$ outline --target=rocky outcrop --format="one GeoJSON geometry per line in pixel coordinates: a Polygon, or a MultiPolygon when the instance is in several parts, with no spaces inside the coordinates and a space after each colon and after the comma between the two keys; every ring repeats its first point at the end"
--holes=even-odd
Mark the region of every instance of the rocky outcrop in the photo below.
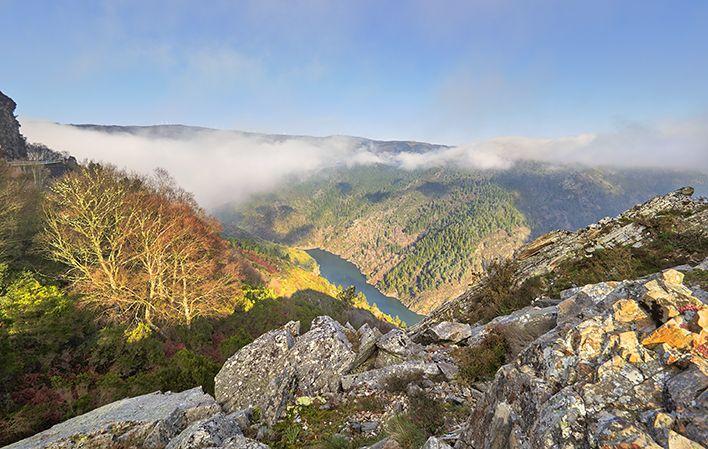
{"type": "Polygon", "coordinates": [[[324,316],[314,319],[310,331],[298,337],[299,323],[291,322],[282,328],[267,333],[239,351],[227,361],[215,378],[215,398],[229,411],[252,407],[260,410],[265,421],[271,424],[281,417],[287,404],[297,395],[314,396],[324,393],[332,393],[338,391],[341,375],[351,368],[355,354],[342,326],[330,317],[324,316]]]}
{"type": "Polygon", "coordinates": [[[683,275],[674,269],[647,278],[634,281],[610,282],[573,289],[557,307],[557,326],[534,341],[520,353],[514,361],[500,369],[484,397],[474,409],[466,429],[455,447],[463,449],[511,448],[672,447],[702,447],[698,443],[708,441],[708,398],[706,391],[708,384],[708,328],[702,318],[708,314],[708,308],[682,284],[683,275]]]}
{"type": "Polygon", "coordinates": [[[383,334],[369,327],[343,326],[328,317],[315,318],[309,331],[299,336],[299,323],[293,322],[265,334],[233,355],[216,377],[216,401],[198,388],[181,393],[156,393],[113,403],[10,446],[14,449],[56,448],[267,449],[275,422],[300,423],[304,429],[311,415],[299,415],[302,406],[350,414],[336,436],[351,442],[356,434],[383,438],[369,448],[399,448],[406,435],[381,433],[394,416],[409,413],[413,400],[442,401],[430,419],[446,421],[443,431],[427,438],[421,449],[572,448],[699,448],[708,438],[708,308],[683,282],[684,274],[672,269],[637,280],[606,282],[569,289],[547,307],[528,307],[475,327],[447,321],[424,335],[397,330],[383,334]],[[474,356],[492,331],[507,342],[509,363],[499,369],[491,382],[469,382],[460,377],[465,367],[455,353],[466,350],[474,356]],[[373,398],[381,401],[383,408],[375,413],[352,405],[373,398]],[[258,410],[258,423],[251,418],[258,410]]]}
{"type": "Polygon", "coordinates": [[[16,103],[10,98],[0,92],[0,159],[5,159],[9,160],[16,159],[27,159],[27,145],[25,139],[21,134],[19,130],[20,126],[14,114],[16,103]]]}
{"type": "Polygon", "coordinates": [[[6,447],[6,449],[28,449],[49,448],[54,449],[83,448],[110,449],[122,447],[164,448],[169,442],[192,424],[220,412],[220,408],[211,396],[203,393],[200,387],[180,393],[154,393],[115,402],[104,406],[56,425],[46,431],[6,447]]]}

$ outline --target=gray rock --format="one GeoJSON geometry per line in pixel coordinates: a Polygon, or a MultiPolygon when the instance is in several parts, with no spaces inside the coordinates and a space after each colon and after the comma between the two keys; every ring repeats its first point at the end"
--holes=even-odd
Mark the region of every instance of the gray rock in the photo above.
{"type": "Polygon", "coordinates": [[[427,377],[433,377],[440,374],[440,368],[434,363],[419,361],[409,361],[400,364],[387,366],[382,368],[366,371],[362,373],[342,376],[342,388],[346,391],[364,387],[374,389],[384,389],[389,381],[396,378],[406,378],[414,376],[427,377]]]}
{"type": "MultiPolygon", "coordinates": [[[[637,280],[595,284],[567,291],[565,300],[558,305],[558,325],[536,338],[510,362],[499,369],[484,396],[476,400],[467,424],[455,446],[459,449],[516,447],[528,449],[586,447],[665,447],[672,437],[678,447],[708,440],[708,420],[705,412],[708,407],[708,379],[703,372],[707,360],[690,345],[705,331],[706,324],[680,327],[682,323],[695,319],[692,310],[705,314],[705,307],[681,285],[682,277],[677,271],[669,270],[637,280]],[[652,326],[646,331],[645,320],[652,320],[652,326]],[[683,304],[691,304],[692,308],[684,310],[683,304]]],[[[498,321],[503,324],[508,316],[498,321]]]]}
{"type": "Polygon", "coordinates": [[[287,355],[287,364],[294,368],[297,378],[297,386],[299,393],[303,395],[314,396],[328,392],[334,392],[338,390],[340,377],[349,369],[355,356],[351,344],[344,333],[344,329],[338,322],[327,316],[321,316],[314,319],[310,330],[297,339],[295,344],[287,355]]]}
{"type": "Polygon", "coordinates": [[[448,321],[443,321],[433,325],[424,332],[424,337],[433,342],[442,342],[446,341],[450,342],[457,343],[470,337],[472,333],[472,329],[470,325],[466,324],[448,321]]]}
{"type": "Polygon", "coordinates": [[[376,349],[376,342],[382,335],[380,331],[376,328],[372,328],[367,324],[363,324],[358,331],[360,337],[359,346],[357,354],[350,367],[350,371],[356,369],[367,361],[374,353],[376,349]]]}
{"type": "Polygon", "coordinates": [[[431,436],[424,444],[421,449],[452,449],[452,447],[443,441],[433,436],[431,436]]]}
{"type": "MultiPolygon", "coordinates": [[[[233,412],[251,407],[264,410],[270,405],[274,384],[281,386],[288,383],[289,379],[282,379],[284,361],[291,348],[295,345],[295,338],[299,332],[299,322],[290,322],[282,328],[268,332],[240,350],[227,360],[215,378],[215,397],[227,412],[233,412]]],[[[282,395],[282,388],[277,392],[282,395]]]]}
{"type": "Polygon", "coordinates": [[[165,449],[201,449],[220,445],[224,443],[231,437],[242,434],[240,429],[235,420],[233,415],[226,415],[220,413],[216,415],[193,423],[168,443],[165,449]]]}
{"type": "Polygon", "coordinates": [[[528,307],[516,311],[509,315],[498,317],[494,319],[485,326],[489,329],[495,329],[503,335],[509,347],[512,355],[516,355],[537,338],[555,327],[556,325],[557,308],[553,306],[544,308],[528,307]]]}
{"type": "Polygon", "coordinates": [[[375,365],[378,369],[389,365],[398,364],[404,361],[417,358],[421,355],[423,350],[422,346],[412,341],[408,334],[400,329],[393,329],[378,339],[376,345],[379,350],[376,358],[375,365]]]}
{"type": "Polygon", "coordinates": [[[379,428],[380,424],[380,422],[376,421],[366,421],[361,423],[361,430],[359,430],[363,433],[370,433],[374,432],[379,428]]]}
{"type": "Polygon", "coordinates": [[[181,393],[162,393],[158,392],[121,400],[104,406],[56,425],[48,430],[10,445],[4,449],[37,449],[51,446],[57,449],[75,447],[74,441],[82,441],[84,445],[78,447],[93,448],[112,447],[115,442],[128,441],[146,448],[161,448],[193,422],[220,413],[220,408],[213,398],[202,391],[201,386],[181,393]]]}
{"type": "Polygon", "coordinates": [[[216,398],[228,412],[251,407],[260,409],[264,422],[271,425],[276,422],[294,396],[295,391],[302,395],[313,396],[338,391],[340,377],[349,369],[355,356],[343,327],[330,317],[322,316],[313,320],[310,330],[302,336],[295,338],[299,325],[291,322],[283,328],[266,333],[231,357],[217,375],[215,381],[216,398]]]}
{"type": "Polygon", "coordinates": [[[437,362],[438,367],[448,381],[452,381],[456,379],[459,370],[458,366],[452,363],[446,362],[437,362]]]}

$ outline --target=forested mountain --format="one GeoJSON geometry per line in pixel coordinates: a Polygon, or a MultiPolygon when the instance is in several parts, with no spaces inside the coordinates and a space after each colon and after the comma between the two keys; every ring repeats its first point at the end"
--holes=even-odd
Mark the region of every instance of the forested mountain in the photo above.
{"type": "Polygon", "coordinates": [[[518,162],[514,167],[504,170],[465,170],[446,167],[406,170],[387,165],[340,167],[302,179],[298,178],[271,193],[254,197],[249,202],[222,209],[218,215],[228,230],[243,230],[266,239],[306,247],[320,247],[352,261],[378,286],[388,294],[395,295],[417,312],[426,313],[447,300],[459,294],[479,277],[492,260],[507,257],[527,239],[555,229],[573,230],[606,216],[613,216],[625,209],[654,195],[686,185],[696,185],[699,192],[706,192],[706,178],[704,174],[658,169],[628,169],[555,166],[538,162],[518,162]]]}

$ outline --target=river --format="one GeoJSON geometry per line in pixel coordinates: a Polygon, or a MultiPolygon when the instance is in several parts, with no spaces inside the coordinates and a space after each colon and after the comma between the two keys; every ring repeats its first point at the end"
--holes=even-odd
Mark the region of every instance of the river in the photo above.
{"type": "Polygon", "coordinates": [[[321,275],[326,279],[333,284],[345,287],[354,286],[356,290],[363,293],[366,297],[369,304],[376,304],[381,311],[392,316],[397,316],[408,325],[412,325],[422,319],[422,316],[417,314],[410,310],[396,298],[386,296],[374,286],[368,283],[365,277],[354,264],[330,252],[320,249],[311,249],[306,252],[315,259],[319,266],[321,275]]]}

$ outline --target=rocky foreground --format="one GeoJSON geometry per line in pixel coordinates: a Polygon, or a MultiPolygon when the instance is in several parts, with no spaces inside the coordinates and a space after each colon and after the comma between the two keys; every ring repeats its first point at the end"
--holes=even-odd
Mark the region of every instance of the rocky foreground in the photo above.
{"type": "Polygon", "coordinates": [[[12,449],[47,448],[73,448],[262,449],[270,446],[274,429],[285,421],[307,425],[304,408],[351,411],[336,435],[343,442],[366,436],[375,448],[399,448],[411,443],[387,423],[410,410],[416,397],[444,403],[442,433],[429,437],[422,447],[433,448],[702,448],[708,437],[708,312],[706,291],[683,284],[684,272],[702,272],[708,268],[708,261],[696,267],[679,267],[636,280],[601,283],[568,290],[546,307],[532,306],[479,326],[444,321],[416,333],[396,329],[384,334],[366,325],[356,331],[325,316],[315,319],[310,330],[300,335],[298,322],[267,333],[233,355],[217,375],[215,399],[198,388],[180,393],[154,393],[113,403],[60,424],[47,431],[7,447],[12,449]],[[474,356],[490,333],[505,339],[511,361],[499,369],[491,382],[471,382],[463,375],[470,365],[458,356],[462,350],[474,356]],[[369,398],[382,401],[375,411],[349,406],[369,398]]]}

